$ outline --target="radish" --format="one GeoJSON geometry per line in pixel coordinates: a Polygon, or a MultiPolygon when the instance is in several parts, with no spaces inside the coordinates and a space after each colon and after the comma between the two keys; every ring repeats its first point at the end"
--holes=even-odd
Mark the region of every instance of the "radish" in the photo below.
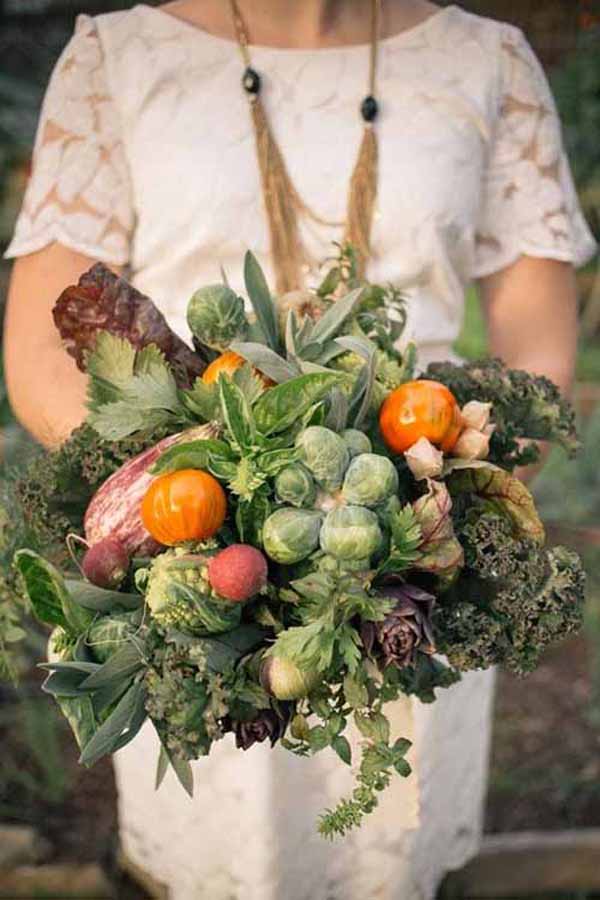
{"type": "Polygon", "coordinates": [[[108,537],[89,547],[83,557],[81,565],[83,573],[89,582],[99,587],[107,589],[117,589],[125,578],[130,564],[130,556],[124,544],[115,537],[108,537]]]}
{"type": "Polygon", "coordinates": [[[244,602],[263,590],[267,582],[267,563],[263,554],[257,549],[250,545],[244,544],[234,544],[219,552],[208,561],[208,579],[213,590],[221,597],[235,603],[244,602]]]}

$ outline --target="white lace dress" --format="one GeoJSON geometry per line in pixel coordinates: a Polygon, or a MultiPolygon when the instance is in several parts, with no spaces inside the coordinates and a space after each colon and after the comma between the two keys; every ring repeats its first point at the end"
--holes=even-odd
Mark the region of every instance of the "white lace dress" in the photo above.
{"type": "MultiPolygon", "coordinates": [[[[251,247],[270,276],[271,270],[252,132],[236,46],[141,4],[126,12],[78,19],[76,32],[56,67],[42,111],[32,177],[8,256],[30,254],[54,240],[108,263],[130,265],[135,284],[155,300],[176,330],[186,337],[185,303],[196,287],[219,280],[220,265],[240,290],[242,256],[251,247]]],[[[396,781],[361,832],[333,845],[321,840],[314,831],[315,816],[350,789],[350,772],[327,751],[309,762],[260,744],[244,755],[226,738],[195,768],[196,794],[191,802],[171,777],[153,793],[157,743],[150,725],[116,758],[122,841],[126,855],[168,888],[174,900],[430,900],[445,870],[459,866],[478,849],[485,789],[493,673],[474,673],[429,707],[406,700],[393,708],[394,728],[412,739],[413,778],[396,781]]],[[[380,189],[370,277],[400,284],[410,297],[409,332],[420,345],[422,361],[447,357],[462,323],[464,290],[469,281],[496,271],[524,254],[583,263],[595,250],[576,200],[553,102],[540,66],[519,30],[452,7],[440,11],[423,24],[382,42],[379,72],[380,189]]],[[[364,46],[307,51],[254,47],[254,64],[263,76],[268,113],[301,196],[327,220],[343,219],[348,181],[362,132],[358,106],[365,92],[369,51],[364,46]]],[[[326,228],[306,236],[316,256],[324,256],[340,233],[326,228]]]]}

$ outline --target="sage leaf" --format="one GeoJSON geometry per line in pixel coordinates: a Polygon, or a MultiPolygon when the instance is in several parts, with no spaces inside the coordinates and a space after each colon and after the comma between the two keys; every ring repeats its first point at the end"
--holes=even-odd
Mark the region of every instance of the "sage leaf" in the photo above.
{"type": "Polygon", "coordinates": [[[65,579],[65,585],[74,602],[88,610],[104,613],[110,613],[118,609],[133,610],[140,608],[143,604],[143,597],[139,594],[134,594],[104,589],[84,580],[70,579],[65,579]]]}
{"type": "Polygon", "coordinates": [[[276,383],[281,383],[289,380],[299,375],[300,371],[297,365],[288,362],[268,347],[257,343],[241,342],[236,342],[231,344],[231,350],[244,358],[266,376],[276,383]]]}
{"type": "Polygon", "coordinates": [[[141,718],[145,713],[145,690],[142,683],[138,682],[131,686],[123,696],[111,714],[97,730],[93,736],[86,744],[80,756],[80,761],[83,765],[90,766],[103,756],[112,753],[133,738],[141,726],[141,718]],[[137,729],[132,728],[137,724],[137,729]]]}
{"type": "Polygon", "coordinates": [[[254,255],[249,251],[245,254],[244,267],[244,279],[247,292],[259,324],[265,336],[268,346],[277,353],[280,349],[279,330],[275,307],[263,272],[254,255]]]}
{"type": "Polygon", "coordinates": [[[314,326],[311,337],[311,341],[318,342],[322,344],[337,335],[347,320],[354,312],[361,299],[364,289],[361,287],[350,292],[349,294],[333,303],[329,309],[318,321],[314,326]]]}
{"type": "Polygon", "coordinates": [[[95,690],[111,685],[132,675],[142,667],[143,663],[140,651],[131,641],[117,651],[97,670],[87,677],[82,686],[88,690],[95,690]]]}

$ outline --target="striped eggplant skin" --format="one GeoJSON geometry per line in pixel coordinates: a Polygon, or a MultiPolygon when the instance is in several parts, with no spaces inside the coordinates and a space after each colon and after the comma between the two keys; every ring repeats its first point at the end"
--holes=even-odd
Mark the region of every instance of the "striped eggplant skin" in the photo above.
{"type": "Polygon", "coordinates": [[[215,437],[215,426],[208,424],[168,436],[130,460],[109,477],[93,496],[85,513],[84,522],[85,539],[90,546],[110,536],[122,542],[130,556],[152,556],[165,549],[153,539],[142,523],[140,512],[142,499],[154,477],[149,471],[162,453],[171,446],[180,442],[215,437]]]}

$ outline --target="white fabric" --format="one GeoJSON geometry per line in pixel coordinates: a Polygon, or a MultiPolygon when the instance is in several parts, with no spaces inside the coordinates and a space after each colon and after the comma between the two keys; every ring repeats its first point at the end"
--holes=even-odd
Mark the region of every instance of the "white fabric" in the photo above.
{"type": "MultiPolygon", "coordinates": [[[[24,255],[55,241],[110,263],[130,265],[134,283],[157,302],[175,329],[186,338],[185,303],[195,288],[219,279],[220,265],[240,290],[243,251],[251,247],[272,278],[250,117],[241,87],[240,57],[233,43],[209,35],[159,10],[141,5],[127,12],[78,19],[76,32],[57,65],[44,104],[35,150],[33,174],[8,256],[24,255]]],[[[157,879],[169,885],[172,900],[430,900],[445,870],[460,866],[477,848],[481,828],[494,674],[472,673],[430,707],[406,700],[392,710],[396,732],[413,738],[413,779],[396,781],[360,834],[330,846],[314,834],[315,816],[350,789],[348,770],[328,751],[309,762],[261,745],[242,755],[227,739],[195,767],[197,794],[190,802],[170,777],[158,793],[152,792],[157,743],[150,725],[116,758],[124,851],[157,879]]],[[[471,279],[499,270],[523,253],[582,263],[594,253],[594,243],[579,210],[549,89],[539,66],[520,31],[449,6],[418,27],[382,42],[379,69],[380,188],[370,277],[402,285],[409,299],[409,331],[419,344],[422,362],[447,357],[462,324],[464,288],[471,279]]],[[[253,48],[254,65],[262,73],[268,114],[301,197],[326,220],[342,220],[348,184],[362,129],[357,109],[366,87],[368,51],[364,46],[314,51],[253,48]]],[[[306,235],[314,254],[324,256],[340,232],[326,227],[306,235]]]]}

